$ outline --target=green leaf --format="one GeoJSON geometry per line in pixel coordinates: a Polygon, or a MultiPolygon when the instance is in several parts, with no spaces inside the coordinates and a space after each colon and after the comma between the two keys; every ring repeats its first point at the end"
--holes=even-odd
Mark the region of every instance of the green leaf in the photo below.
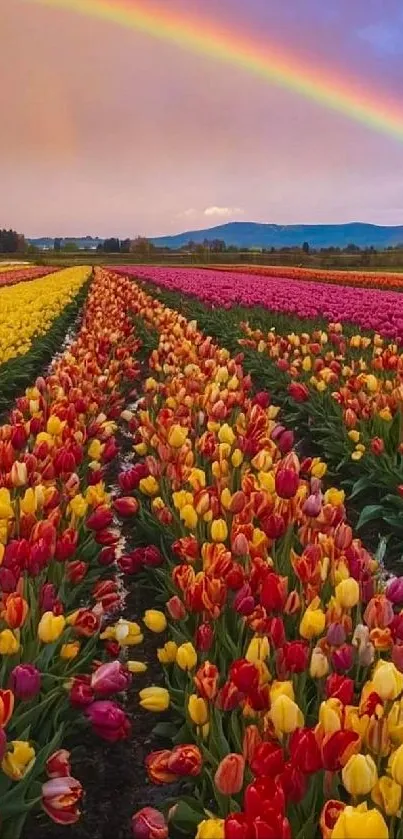
{"type": "Polygon", "coordinates": [[[374,520],[383,518],[384,508],[379,505],[367,505],[361,512],[356,528],[359,529],[364,526],[368,522],[374,520]]]}

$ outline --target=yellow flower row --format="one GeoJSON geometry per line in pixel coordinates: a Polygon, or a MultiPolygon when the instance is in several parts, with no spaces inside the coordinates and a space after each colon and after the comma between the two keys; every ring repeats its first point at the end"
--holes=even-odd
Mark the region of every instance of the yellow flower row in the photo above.
{"type": "Polygon", "coordinates": [[[0,365],[17,356],[25,355],[31,347],[33,341],[47,332],[54,321],[74,298],[82,286],[88,279],[91,273],[91,268],[87,266],[83,266],[66,269],[49,274],[43,278],[0,289],[0,365]]]}

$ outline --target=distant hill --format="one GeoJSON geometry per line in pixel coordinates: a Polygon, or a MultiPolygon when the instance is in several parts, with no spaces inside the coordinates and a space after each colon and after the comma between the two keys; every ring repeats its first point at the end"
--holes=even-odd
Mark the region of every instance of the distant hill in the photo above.
{"type": "Polygon", "coordinates": [[[190,241],[201,244],[206,238],[210,241],[214,239],[224,240],[227,246],[233,246],[249,248],[294,247],[301,246],[306,241],[311,248],[331,247],[330,246],[343,248],[352,243],[362,248],[373,246],[382,249],[403,243],[403,226],[381,226],[357,222],[346,224],[320,225],[287,225],[265,224],[249,222],[233,222],[202,230],[190,231],[175,235],[152,238],[154,245],[176,249],[183,247],[190,241]]]}

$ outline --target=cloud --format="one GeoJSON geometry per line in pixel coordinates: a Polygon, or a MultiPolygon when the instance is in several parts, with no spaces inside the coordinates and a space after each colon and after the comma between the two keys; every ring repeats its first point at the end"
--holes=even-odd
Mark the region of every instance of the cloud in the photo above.
{"type": "Polygon", "coordinates": [[[226,217],[243,214],[243,209],[236,207],[224,207],[213,206],[207,207],[204,211],[204,215],[210,217],[215,216],[222,217],[226,217]]]}
{"type": "Polygon", "coordinates": [[[193,208],[189,208],[178,214],[178,217],[191,217],[197,214],[197,210],[193,208]]]}

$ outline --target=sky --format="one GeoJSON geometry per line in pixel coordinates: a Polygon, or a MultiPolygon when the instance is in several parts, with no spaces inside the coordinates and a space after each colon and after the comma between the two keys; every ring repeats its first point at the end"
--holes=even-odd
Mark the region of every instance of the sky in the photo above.
{"type": "MultiPolygon", "coordinates": [[[[0,226],[12,227],[30,237],[88,235],[129,237],[159,235],[208,227],[228,221],[255,221],[281,224],[362,221],[383,224],[403,224],[403,140],[378,131],[257,76],[243,68],[112,23],[78,15],[71,10],[51,8],[35,0],[0,0],[0,226]]],[[[244,37],[264,50],[271,45],[373,97],[374,101],[392,103],[403,114],[403,84],[403,5],[396,0],[149,0],[153,11],[165,10],[232,36],[244,37]]]]}

